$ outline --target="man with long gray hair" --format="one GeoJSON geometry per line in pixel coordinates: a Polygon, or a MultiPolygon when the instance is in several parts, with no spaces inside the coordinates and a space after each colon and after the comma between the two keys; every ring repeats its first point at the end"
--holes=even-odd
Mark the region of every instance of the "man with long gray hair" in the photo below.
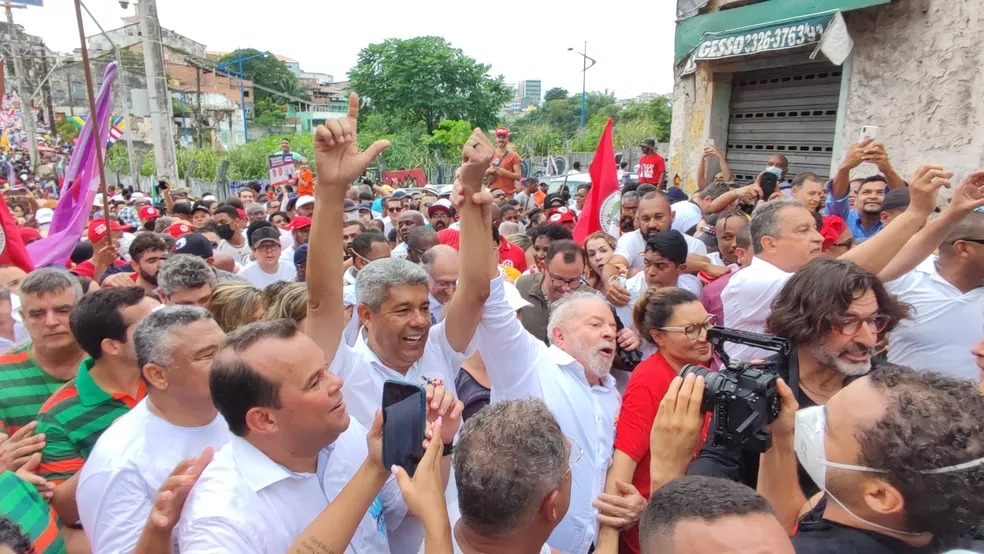
{"type": "Polygon", "coordinates": [[[504,551],[551,553],[545,542],[567,512],[570,503],[572,463],[583,454],[579,447],[565,437],[558,423],[544,402],[539,399],[527,398],[493,404],[480,411],[464,425],[454,452],[453,463],[457,477],[458,500],[461,517],[451,532],[455,542],[462,553],[504,551]]]}
{"type": "Polygon", "coordinates": [[[94,552],[107,553],[131,552],[135,549],[159,488],[180,461],[199,455],[207,446],[216,450],[228,442],[231,436],[227,424],[212,403],[207,376],[225,335],[206,309],[189,306],[168,306],[151,313],[135,328],[133,340],[138,364],[147,387],[147,397],[114,423],[99,439],[80,473],[77,494],[80,518],[94,552]]]}

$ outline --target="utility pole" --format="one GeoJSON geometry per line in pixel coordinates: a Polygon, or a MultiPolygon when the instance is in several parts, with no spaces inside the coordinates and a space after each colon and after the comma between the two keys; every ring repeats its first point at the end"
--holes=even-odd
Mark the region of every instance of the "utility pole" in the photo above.
{"type": "Polygon", "coordinates": [[[46,77],[42,87],[43,100],[47,114],[49,131],[53,140],[57,142],[57,132],[55,128],[55,122],[52,97],[51,92],[49,70],[47,58],[47,50],[43,41],[41,44],[41,51],[42,67],[46,77]]]}
{"type": "Polygon", "coordinates": [[[201,87],[202,69],[200,65],[195,65],[196,71],[196,96],[197,100],[196,104],[195,125],[196,139],[195,143],[198,148],[202,147],[201,125],[202,117],[202,102],[201,98],[202,92],[201,87]]]}
{"type": "Polygon", "coordinates": [[[139,0],[137,7],[142,35],[148,93],[154,139],[153,143],[157,174],[158,178],[176,180],[178,176],[175,154],[172,117],[163,57],[162,38],[157,12],[156,0],[139,0]]]}
{"type": "Polygon", "coordinates": [[[21,101],[22,115],[22,123],[27,138],[32,172],[39,163],[39,155],[36,138],[36,123],[33,112],[33,100],[27,89],[27,76],[22,64],[20,46],[20,39],[19,34],[14,24],[12,8],[24,8],[25,6],[15,5],[5,1],[3,5],[5,9],[8,32],[13,61],[15,90],[21,101]]]}

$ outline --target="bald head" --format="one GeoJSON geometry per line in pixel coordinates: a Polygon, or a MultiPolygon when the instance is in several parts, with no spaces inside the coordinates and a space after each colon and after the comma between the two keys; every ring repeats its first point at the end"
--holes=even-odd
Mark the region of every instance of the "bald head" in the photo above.
{"type": "Polygon", "coordinates": [[[416,228],[424,226],[425,222],[423,216],[419,211],[413,210],[406,210],[399,215],[396,224],[401,241],[406,242],[411,231],[416,228]]]}
{"type": "Polygon", "coordinates": [[[459,252],[450,246],[439,244],[424,252],[420,262],[429,275],[429,291],[440,303],[445,304],[451,299],[455,290],[459,272],[459,252]]]}
{"type": "Polygon", "coordinates": [[[406,238],[407,250],[408,254],[407,259],[415,263],[420,263],[422,255],[439,244],[439,240],[436,231],[432,228],[421,225],[412,228],[408,233],[406,238]]]}
{"type": "Polygon", "coordinates": [[[984,213],[973,211],[966,215],[954,228],[940,247],[940,256],[948,258],[952,256],[956,253],[955,242],[963,240],[984,240],[984,213]]]}

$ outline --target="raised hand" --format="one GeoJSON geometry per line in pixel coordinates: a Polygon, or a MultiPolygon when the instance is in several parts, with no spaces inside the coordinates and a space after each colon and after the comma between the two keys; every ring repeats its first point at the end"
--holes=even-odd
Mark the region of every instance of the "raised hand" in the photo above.
{"type": "Polygon", "coordinates": [[[364,151],[360,151],[357,142],[357,133],[359,106],[358,96],[351,92],[349,100],[349,109],[346,117],[327,121],[315,129],[315,162],[317,170],[317,188],[333,188],[342,191],[364,173],[375,158],[390,145],[389,141],[383,140],[376,141],[364,151]]]}
{"type": "Polygon", "coordinates": [[[851,145],[848,149],[842,162],[841,166],[852,170],[865,161],[866,156],[872,155],[876,152],[873,151],[869,153],[868,151],[874,143],[874,139],[867,139],[867,140],[851,145]]]}
{"type": "Polygon", "coordinates": [[[948,209],[956,210],[969,213],[969,212],[984,206],[984,170],[979,170],[967,176],[955,189],[948,209]]]}
{"type": "Polygon", "coordinates": [[[927,217],[936,209],[938,192],[941,187],[951,188],[950,180],[953,175],[953,171],[946,171],[941,165],[923,165],[918,168],[910,181],[910,199],[909,210],[927,217]]]}
{"type": "MultiPolygon", "coordinates": [[[[411,514],[423,520],[427,518],[438,517],[446,504],[441,466],[443,445],[437,440],[430,440],[423,457],[417,467],[414,477],[410,478],[403,468],[394,466],[391,470],[396,479],[408,510],[411,514]]],[[[431,432],[435,435],[444,433],[442,426],[442,419],[438,418],[433,424],[431,432]]],[[[444,511],[443,518],[448,517],[444,511]]]]}
{"type": "Polygon", "coordinates": [[[479,128],[475,128],[465,143],[462,150],[462,163],[457,177],[463,188],[462,194],[474,194],[480,191],[495,152],[495,148],[483,131],[479,128]]]}
{"type": "Polygon", "coordinates": [[[683,474],[693,456],[700,441],[704,418],[701,408],[704,391],[704,378],[688,374],[686,378],[674,377],[659,406],[650,437],[651,469],[651,477],[654,481],[661,480],[660,485],[683,474]]]}
{"type": "Polygon", "coordinates": [[[433,423],[439,419],[444,420],[441,429],[443,444],[450,444],[461,425],[461,416],[463,409],[463,403],[455,398],[452,391],[443,387],[435,387],[431,385],[425,385],[427,407],[426,416],[427,421],[433,423]]]}
{"type": "Polygon", "coordinates": [[[187,459],[179,463],[161,486],[156,497],[147,523],[160,531],[171,531],[177,523],[188,495],[207,465],[212,461],[213,449],[207,446],[200,456],[187,459]]]}

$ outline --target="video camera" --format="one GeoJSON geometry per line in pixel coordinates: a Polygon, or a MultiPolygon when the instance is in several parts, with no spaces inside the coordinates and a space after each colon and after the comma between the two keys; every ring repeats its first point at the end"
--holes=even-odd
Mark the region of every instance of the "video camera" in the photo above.
{"type": "Polygon", "coordinates": [[[721,327],[714,327],[707,332],[707,339],[723,363],[721,369],[716,372],[694,365],[685,366],[680,375],[684,377],[691,373],[705,378],[705,390],[701,410],[714,414],[713,444],[738,447],[744,450],[760,453],[765,452],[771,445],[771,432],[765,427],[777,418],[781,407],[776,381],[780,376],[795,392],[798,387],[798,359],[794,349],[786,339],[767,335],[728,329],[721,327]],[[724,349],[726,342],[756,347],[777,353],[768,360],[757,362],[732,361],[724,349]]]}

